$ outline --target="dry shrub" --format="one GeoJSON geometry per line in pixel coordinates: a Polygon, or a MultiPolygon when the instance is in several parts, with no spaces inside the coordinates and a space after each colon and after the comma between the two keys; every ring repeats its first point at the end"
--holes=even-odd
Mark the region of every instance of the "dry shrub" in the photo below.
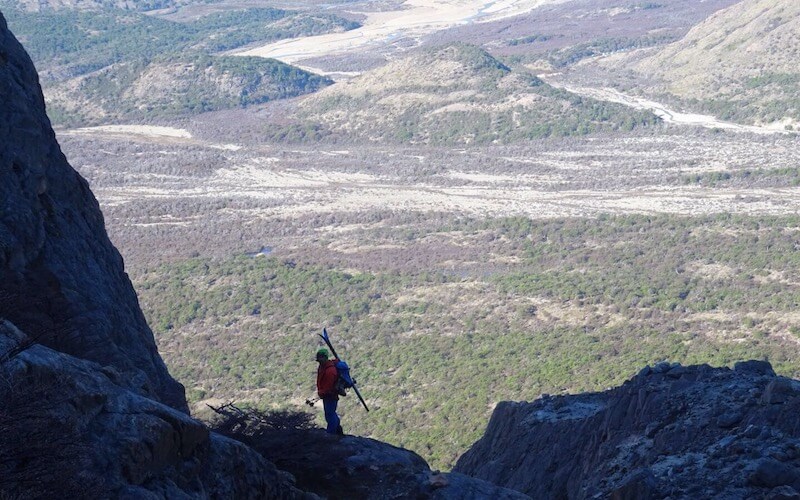
{"type": "Polygon", "coordinates": [[[214,430],[219,433],[246,443],[255,441],[277,431],[298,430],[308,430],[314,428],[314,415],[304,412],[284,410],[264,411],[252,408],[242,409],[231,403],[218,407],[208,406],[222,418],[214,425],[214,430]]]}

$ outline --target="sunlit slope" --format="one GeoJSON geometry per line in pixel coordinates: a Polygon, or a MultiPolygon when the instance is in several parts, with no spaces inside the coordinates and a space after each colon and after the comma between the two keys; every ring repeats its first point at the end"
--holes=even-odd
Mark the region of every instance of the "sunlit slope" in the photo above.
{"type": "Polygon", "coordinates": [[[333,134],[363,138],[375,141],[396,141],[418,143],[471,143],[504,142],[537,137],[579,135],[606,130],[627,129],[656,121],[652,115],[629,110],[622,106],[585,99],[551,87],[532,75],[513,71],[478,47],[457,43],[418,52],[346,82],[334,85],[304,101],[302,115],[307,120],[320,124],[333,134]]]}
{"type": "Polygon", "coordinates": [[[640,73],[663,80],[666,91],[680,98],[698,100],[707,108],[724,117],[746,122],[775,122],[785,118],[796,120],[800,117],[800,96],[796,93],[800,79],[800,3],[795,0],[746,0],[715,14],[689,32],[682,40],[670,45],[635,66],[640,73]]]}
{"type": "Polygon", "coordinates": [[[178,116],[222,109],[241,107],[308,93],[331,83],[328,79],[277,61],[258,58],[220,57],[198,56],[191,58],[178,58],[149,63],[136,62],[117,64],[83,77],[70,80],[49,90],[50,112],[58,122],[72,124],[92,124],[128,118],[143,119],[178,116]]]}
{"type": "Polygon", "coordinates": [[[159,9],[169,8],[189,3],[185,1],[163,0],[10,0],[10,4],[31,12],[45,12],[57,10],[97,10],[113,8],[135,11],[148,11],[159,9]]]}
{"type": "Polygon", "coordinates": [[[64,10],[32,13],[17,9],[6,9],[0,0],[0,8],[25,45],[35,63],[43,85],[51,120],[61,126],[96,124],[104,122],[137,121],[196,114],[200,112],[246,106],[314,91],[329,80],[271,59],[230,57],[219,54],[225,51],[257,41],[272,40],[354,28],[358,24],[329,14],[312,14],[267,8],[253,8],[215,13],[187,22],[176,22],[118,9],[95,11],[64,10]]]}

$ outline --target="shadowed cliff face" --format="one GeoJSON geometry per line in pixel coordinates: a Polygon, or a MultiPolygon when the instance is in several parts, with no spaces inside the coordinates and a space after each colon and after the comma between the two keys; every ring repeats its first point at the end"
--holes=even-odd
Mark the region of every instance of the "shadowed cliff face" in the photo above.
{"type": "MultiPolygon", "coordinates": [[[[304,498],[303,493],[292,486],[290,477],[243,444],[211,432],[204,425],[181,412],[126,389],[124,377],[114,369],[57,352],[40,345],[35,345],[0,363],[0,437],[0,498],[228,498],[233,499],[304,498]]],[[[0,320],[0,353],[12,350],[25,335],[8,322],[0,320]]]]}
{"type": "Polygon", "coordinates": [[[737,364],[734,369],[663,364],[642,370],[639,375],[617,388],[601,393],[542,398],[532,403],[499,403],[484,435],[458,462],[455,470],[540,498],[800,498],[800,382],[777,376],[767,362],[751,361],[737,364]]]}
{"type": "Polygon", "coordinates": [[[171,378],[157,351],[152,333],[145,321],[132,286],[124,271],[122,258],[108,239],[99,207],[86,182],[68,163],[61,151],[46,115],[43,98],[34,66],[0,14],[0,314],[48,347],[81,358],[112,366],[122,373],[130,388],[187,412],[183,387],[171,378]]]}
{"type": "Polygon", "coordinates": [[[292,486],[291,478],[245,445],[209,431],[205,425],[189,417],[182,386],[169,376],[124,270],[122,259],[107,237],[99,207],[86,182],[69,165],[60,150],[45,113],[42,95],[33,65],[0,16],[0,437],[0,498],[305,498],[304,494],[292,486]]]}

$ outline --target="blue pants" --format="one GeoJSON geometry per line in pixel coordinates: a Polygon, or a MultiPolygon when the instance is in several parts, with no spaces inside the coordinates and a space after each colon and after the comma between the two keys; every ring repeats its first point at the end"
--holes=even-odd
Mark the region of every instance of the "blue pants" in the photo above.
{"type": "Polygon", "coordinates": [[[338,404],[338,400],[334,398],[323,398],[324,413],[327,424],[326,432],[333,434],[336,434],[340,425],[340,419],[336,412],[338,404]]]}

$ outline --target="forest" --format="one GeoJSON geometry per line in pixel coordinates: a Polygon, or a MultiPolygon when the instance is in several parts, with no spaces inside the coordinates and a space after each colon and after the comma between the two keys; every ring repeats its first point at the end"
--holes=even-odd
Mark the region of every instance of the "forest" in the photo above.
{"type": "Polygon", "coordinates": [[[488,265],[466,269],[416,268],[376,271],[290,260],[276,256],[239,256],[223,260],[197,258],[148,269],[133,276],[141,302],[172,372],[186,383],[190,400],[235,399],[262,408],[301,409],[303,399],[312,395],[316,332],[326,326],[341,346],[341,355],[350,362],[373,412],[364,415],[354,398],[342,405],[349,432],[367,435],[421,452],[436,466],[447,468],[482,432],[494,403],[501,400],[531,400],[542,395],[599,390],[621,383],[645,365],[662,361],[727,365],[746,358],[769,359],[778,372],[796,377],[800,370],[795,353],[800,342],[800,288],[797,216],[753,217],[722,215],[708,217],[604,215],[598,218],[539,221],[521,217],[484,220],[458,219],[428,233],[414,235],[413,240],[429,239],[440,233],[482,246],[488,265]]]}

